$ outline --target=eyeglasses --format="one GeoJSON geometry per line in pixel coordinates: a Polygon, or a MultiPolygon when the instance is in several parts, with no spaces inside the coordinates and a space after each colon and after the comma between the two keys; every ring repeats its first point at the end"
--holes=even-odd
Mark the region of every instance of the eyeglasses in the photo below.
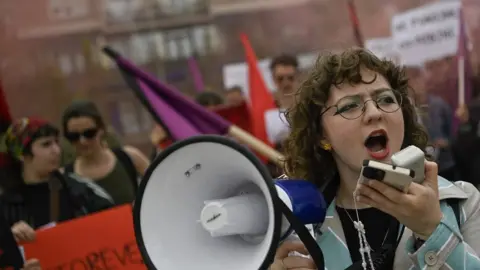
{"type": "Polygon", "coordinates": [[[364,100],[360,95],[344,97],[337,102],[337,104],[329,107],[324,110],[321,115],[322,115],[335,106],[336,110],[335,115],[339,115],[348,120],[353,120],[358,118],[363,115],[366,110],[366,106],[367,102],[371,101],[375,103],[376,107],[382,111],[388,113],[392,113],[400,109],[403,99],[401,94],[397,91],[388,89],[390,90],[377,90],[372,99],[364,100]]]}
{"type": "Polygon", "coordinates": [[[75,142],[79,141],[82,137],[86,139],[90,139],[94,138],[97,134],[98,132],[98,128],[89,128],[91,129],[87,129],[81,132],[67,132],[65,133],[65,137],[71,142],[75,142]]]}

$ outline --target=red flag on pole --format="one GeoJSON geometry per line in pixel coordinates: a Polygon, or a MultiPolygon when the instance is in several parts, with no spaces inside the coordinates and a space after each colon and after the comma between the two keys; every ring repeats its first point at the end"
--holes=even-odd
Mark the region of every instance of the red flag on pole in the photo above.
{"type": "Polygon", "coordinates": [[[255,137],[261,140],[265,143],[271,146],[272,145],[268,138],[265,123],[265,114],[268,110],[276,108],[273,96],[267,88],[261,73],[258,67],[257,59],[254,51],[248,39],[247,35],[241,33],[241,38],[245,51],[248,70],[249,92],[251,113],[252,133],[255,137]]]}

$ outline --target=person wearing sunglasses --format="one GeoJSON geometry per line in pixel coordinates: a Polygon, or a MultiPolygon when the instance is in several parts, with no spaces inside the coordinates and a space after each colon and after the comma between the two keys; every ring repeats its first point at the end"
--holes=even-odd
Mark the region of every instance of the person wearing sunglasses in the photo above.
{"type": "MultiPolygon", "coordinates": [[[[5,143],[9,159],[7,164],[0,170],[0,220],[10,227],[14,238],[18,242],[30,242],[35,240],[36,235],[35,230],[45,226],[52,226],[58,222],[62,222],[103,210],[113,207],[113,200],[101,187],[74,174],[62,172],[60,168],[60,148],[58,142],[59,130],[51,124],[42,119],[29,117],[14,120],[5,133],[5,143]]],[[[26,262],[24,269],[40,269],[38,260],[32,258],[26,262]]]]}
{"type": "Polygon", "coordinates": [[[298,70],[299,65],[297,60],[295,56],[285,54],[274,57],[270,64],[270,69],[276,89],[276,99],[278,107],[283,109],[287,109],[293,105],[294,99],[294,94],[297,87],[297,83],[299,71],[298,70]]]}
{"type": "MultiPolygon", "coordinates": [[[[285,144],[285,176],[292,179],[306,179],[317,185],[328,206],[324,223],[316,225],[315,234],[316,240],[324,255],[325,269],[367,269],[388,270],[423,269],[480,269],[480,230],[480,193],[472,184],[464,182],[453,182],[438,175],[438,164],[425,160],[425,177],[422,183],[412,182],[404,193],[380,181],[373,180],[359,181],[364,160],[373,160],[391,164],[392,154],[412,145],[424,150],[429,139],[425,129],[418,123],[414,106],[408,97],[409,82],[403,68],[386,59],[380,59],[367,50],[351,49],[340,53],[320,55],[314,68],[300,87],[296,103],[286,114],[291,130],[285,144]]],[[[303,269],[318,269],[311,258],[300,256],[288,256],[294,251],[306,254],[304,244],[287,240],[279,247],[270,270],[303,269]]]]}
{"type": "Polygon", "coordinates": [[[62,120],[62,125],[65,138],[74,146],[76,153],[76,158],[74,162],[65,166],[65,170],[93,180],[111,194],[116,205],[130,203],[134,200],[139,180],[149,165],[149,161],[147,157],[136,148],[129,146],[125,146],[122,148],[109,148],[105,142],[106,126],[97,108],[93,102],[87,101],[75,101],[64,112],[62,120]]]}

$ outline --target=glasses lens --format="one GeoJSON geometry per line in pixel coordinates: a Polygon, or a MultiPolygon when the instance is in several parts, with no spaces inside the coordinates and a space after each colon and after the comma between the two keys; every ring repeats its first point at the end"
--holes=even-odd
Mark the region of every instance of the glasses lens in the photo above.
{"type": "Polygon", "coordinates": [[[372,101],[376,103],[377,107],[384,112],[388,113],[392,113],[398,110],[401,106],[402,102],[402,98],[401,94],[393,90],[384,91],[374,96],[372,100],[365,101],[359,96],[346,97],[346,98],[340,100],[337,104],[337,114],[339,114],[343,117],[350,120],[357,119],[364,113],[366,104],[368,101],[372,101]]]}
{"type": "Polygon", "coordinates": [[[401,106],[402,100],[402,96],[398,93],[397,92],[392,90],[393,91],[386,91],[379,94],[375,99],[378,108],[385,112],[390,113],[397,111],[401,106]]]}
{"type": "Polygon", "coordinates": [[[352,96],[350,97],[346,97],[340,100],[337,104],[337,114],[339,114],[343,117],[347,119],[355,119],[362,115],[363,111],[364,103],[360,96],[352,96]]]}
{"type": "Polygon", "coordinates": [[[88,139],[91,139],[96,136],[97,132],[97,129],[88,129],[83,132],[83,136],[88,139]]]}
{"type": "Polygon", "coordinates": [[[81,135],[79,134],[81,133],[75,132],[69,132],[65,134],[66,139],[71,142],[75,142],[79,140],[81,135]]]}

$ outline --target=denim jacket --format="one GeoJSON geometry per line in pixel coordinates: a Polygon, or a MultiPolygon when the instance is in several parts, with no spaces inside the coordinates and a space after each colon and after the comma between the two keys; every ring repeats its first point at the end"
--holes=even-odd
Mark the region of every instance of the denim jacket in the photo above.
{"type": "MultiPolygon", "coordinates": [[[[478,256],[480,252],[480,193],[472,184],[460,181],[453,183],[439,176],[439,195],[441,203],[441,208],[444,216],[434,232],[430,237],[418,250],[414,250],[414,241],[411,230],[405,229],[395,254],[393,270],[422,269],[441,269],[448,270],[453,269],[457,270],[464,269],[480,269],[480,260],[478,256]],[[451,198],[460,199],[460,229],[453,210],[445,200],[451,198]]],[[[343,270],[350,266],[352,262],[340,220],[333,201],[328,208],[325,222],[320,229],[321,233],[317,238],[317,242],[322,249],[325,260],[325,269],[332,270],[343,270]]]]}

